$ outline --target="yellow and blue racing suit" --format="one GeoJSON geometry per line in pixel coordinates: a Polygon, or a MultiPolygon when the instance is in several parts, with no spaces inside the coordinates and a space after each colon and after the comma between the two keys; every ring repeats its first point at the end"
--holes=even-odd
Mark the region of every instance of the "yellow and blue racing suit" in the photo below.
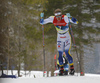
{"type": "Polygon", "coordinates": [[[63,52],[65,51],[66,56],[68,59],[69,64],[70,66],[73,65],[73,59],[70,53],[71,45],[71,37],[69,31],[69,25],[68,27],[69,21],[72,23],[77,24],[78,23],[77,19],[73,18],[73,17],[69,19],[66,15],[62,15],[62,17],[60,21],[59,22],[55,16],[50,16],[49,18],[45,19],[41,22],[41,21],[40,19],[40,24],[42,24],[53,23],[57,31],[57,49],[59,53],[59,57],[58,58],[60,67],[61,66],[63,66],[63,52]]]}

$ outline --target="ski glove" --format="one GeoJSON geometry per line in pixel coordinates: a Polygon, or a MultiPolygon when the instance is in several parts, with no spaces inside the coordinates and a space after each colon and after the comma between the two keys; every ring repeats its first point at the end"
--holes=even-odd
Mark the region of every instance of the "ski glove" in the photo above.
{"type": "Polygon", "coordinates": [[[44,13],[41,13],[40,16],[42,19],[44,17],[44,13]]]}
{"type": "Polygon", "coordinates": [[[40,20],[40,24],[42,24],[43,26],[44,18],[43,20],[44,14],[45,13],[41,13],[40,15],[41,19],[40,20]]]}
{"type": "Polygon", "coordinates": [[[67,17],[73,17],[69,14],[71,13],[66,13],[67,17]]]}

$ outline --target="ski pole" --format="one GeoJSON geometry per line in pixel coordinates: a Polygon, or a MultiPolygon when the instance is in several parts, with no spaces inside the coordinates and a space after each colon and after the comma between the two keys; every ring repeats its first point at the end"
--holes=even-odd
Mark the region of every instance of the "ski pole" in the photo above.
{"type": "Polygon", "coordinates": [[[45,50],[44,39],[44,25],[42,25],[42,29],[43,37],[43,51],[44,63],[43,75],[44,78],[45,76],[45,50]]]}
{"type": "MultiPolygon", "coordinates": [[[[74,37],[73,32],[71,26],[70,20],[69,16],[70,18],[71,17],[69,13],[68,12],[67,15],[69,14],[68,20],[69,18],[69,27],[71,32],[71,35],[73,42],[76,52],[78,62],[79,66],[80,67],[81,67],[80,64],[79,55],[78,57],[77,47],[76,46],[74,37]]],[[[78,76],[78,73],[77,74],[78,76]]]]}
{"type": "MultiPolygon", "coordinates": [[[[57,56],[56,53],[54,57],[55,67],[55,72],[57,70],[57,66],[56,57],[57,56]]],[[[57,77],[57,72],[56,75],[57,77]]]]}
{"type": "MultiPolygon", "coordinates": [[[[45,69],[45,51],[44,38],[44,26],[42,22],[42,30],[43,42],[43,56],[44,60],[43,65],[44,63],[43,73],[43,77],[45,77],[45,72],[46,74],[45,69]]],[[[44,14],[45,13],[41,13],[40,15],[42,20],[43,20],[44,14]]]]}

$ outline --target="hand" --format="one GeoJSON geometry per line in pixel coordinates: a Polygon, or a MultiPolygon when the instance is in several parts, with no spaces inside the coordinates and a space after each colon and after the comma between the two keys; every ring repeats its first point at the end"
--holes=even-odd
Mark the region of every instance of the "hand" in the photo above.
{"type": "Polygon", "coordinates": [[[41,13],[40,16],[42,19],[44,17],[44,13],[41,13]]]}
{"type": "Polygon", "coordinates": [[[73,17],[69,14],[71,13],[66,13],[67,17],[73,17]]]}

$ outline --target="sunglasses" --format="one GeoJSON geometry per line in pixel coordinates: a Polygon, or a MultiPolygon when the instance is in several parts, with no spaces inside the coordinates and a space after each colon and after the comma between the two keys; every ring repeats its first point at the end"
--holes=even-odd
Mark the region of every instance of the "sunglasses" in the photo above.
{"type": "Polygon", "coordinates": [[[55,17],[58,18],[62,16],[60,15],[58,16],[55,17]]]}

